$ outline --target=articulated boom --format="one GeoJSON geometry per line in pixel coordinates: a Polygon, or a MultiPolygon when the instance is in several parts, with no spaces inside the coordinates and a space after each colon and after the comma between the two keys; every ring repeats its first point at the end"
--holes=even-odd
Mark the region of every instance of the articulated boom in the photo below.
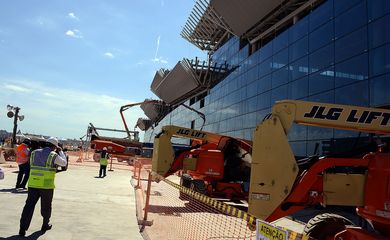
{"type": "MultiPolygon", "coordinates": [[[[184,138],[197,140],[202,142],[202,144],[214,145],[214,149],[218,150],[222,150],[225,145],[226,141],[234,138],[226,136],[208,132],[170,125],[168,125],[163,127],[161,133],[156,136],[154,140],[154,146],[152,162],[152,170],[158,174],[164,176],[172,171],[172,166],[177,166],[174,162],[176,157],[173,148],[171,141],[172,137],[184,138]]],[[[240,144],[238,145],[247,151],[251,151],[251,147],[248,143],[238,139],[234,139],[240,144]]]]}
{"type": "Polygon", "coordinates": [[[163,127],[161,133],[156,136],[154,140],[154,146],[152,162],[152,170],[158,174],[164,176],[170,169],[175,159],[175,155],[171,141],[171,137],[175,137],[193,139],[199,140],[203,142],[212,143],[218,144],[220,140],[223,136],[207,132],[195,130],[176,126],[168,125],[163,127]]]}
{"type": "MultiPolygon", "coordinates": [[[[390,111],[385,109],[369,108],[351,106],[289,100],[285,100],[275,104],[269,117],[256,127],[254,134],[253,143],[249,203],[249,212],[257,217],[271,221],[289,214],[304,207],[308,197],[308,189],[326,188],[330,183],[318,178],[318,174],[322,174],[327,169],[332,166],[368,166],[368,161],[355,162],[357,159],[342,160],[336,159],[322,159],[309,168],[306,173],[300,173],[298,165],[288,141],[287,134],[293,123],[314,126],[358,131],[381,134],[390,134],[389,124],[390,120],[390,111]],[[301,187],[306,184],[303,191],[301,187]]],[[[340,205],[347,203],[353,196],[336,195],[334,199],[328,196],[318,196],[314,194],[310,200],[316,203],[328,200],[331,205],[333,201],[340,205]]],[[[352,193],[356,194],[357,201],[352,204],[361,204],[364,184],[354,187],[352,193]]],[[[358,177],[360,182],[364,183],[365,175],[359,176],[347,176],[342,178],[346,181],[352,181],[349,177],[358,177]]],[[[330,179],[341,177],[328,175],[330,179]]],[[[336,184],[330,187],[337,187],[336,184]]]]}

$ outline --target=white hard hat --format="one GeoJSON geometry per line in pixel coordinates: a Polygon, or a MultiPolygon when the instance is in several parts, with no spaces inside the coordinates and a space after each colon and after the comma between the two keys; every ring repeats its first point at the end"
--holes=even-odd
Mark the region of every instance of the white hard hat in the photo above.
{"type": "Polygon", "coordinates": [[[55,146],[58,147],[58,140],[56,138],[52,137],[51,137],[45,141],[49,142],[47,143],[50,143],[55,146]]]}
{"type": "Polygon", "coordinates": [[[108,149],[106,147],[102,147],[104,148],[102,149],[106,151],[108,149]]]}

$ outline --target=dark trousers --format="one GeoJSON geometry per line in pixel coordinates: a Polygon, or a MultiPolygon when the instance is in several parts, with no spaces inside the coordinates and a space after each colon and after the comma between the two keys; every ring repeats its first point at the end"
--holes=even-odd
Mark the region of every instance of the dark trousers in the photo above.
{"type": "Polygon", "coordinates": [[[29,228],[33,215],[36,204],[40,197],[41,199],[41,214],[43,218],[43,225],[47,225],[49,223],[51,215],[52,209],[52,201],[53,197],[54,189],[44,189],[32,188],[28,188],[28,194],[26,202],[24,207],[23,210],[20,221],[20,228],[26,230],[29,228]]]}
{"type": "Polygon", "coordinates": [[[105,165],[100,165],[99,176],[100,177],[105,177],[106,175],[106,170],[107,166],[105,165]]]}
{"type": "Polygon", "coordinates": [[[17,178],[16,187],[17,188],[25,188],[26,185],[29,177],[30,169],[30,165],[27,161],[27,163],[18,165],[19,166],[19,170],[17,178]]]}

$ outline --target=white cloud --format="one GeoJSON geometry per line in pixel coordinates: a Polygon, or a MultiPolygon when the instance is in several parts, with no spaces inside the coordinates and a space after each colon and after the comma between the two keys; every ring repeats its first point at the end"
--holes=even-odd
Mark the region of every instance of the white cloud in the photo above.
{"type": "Polygon", "coordinates": [[[157,41],[157,45],[154,59],[156,59],[158,54],[160,43],[160,36],[158,36],[157,41]]]}
{"type": "Polygon", "coordinates": [[[107,52],[103,54],[105,55],[104,56],[107,58],[113,59],[115,57],[111,52],[107,52]]]}
{"type": "Polygon", "coordinates": [[[79,21],[79,19],[73,12],[69,12],[71,13],[68,13],[68,17],[75,20],[79,21]]]}
{"type": "MultiPolygon", "coordinates": [[[[112,96],[105,94],[94,93],[77,89],[62,88],[57,86],[51,86],[38,81],[34,81],[26,79],[5,79],[0,77],[0,93],[0,103],[5,103],[20,107],[22,114],[26,116],[25,120],[19,124],[19,128],[24,132],[29,132],[60,137],[77,138],[85,134],[88,124],[91,123],[98,127],[118,129],[124,129],[122,121],[119,112],[120,107],[133,101],[112,96]],[[26,90],[31,93],[25,94],[26,90]]],[[[145,117],[142,111],[139,107],[135,107],[126,112],[126,121],[129,126],[134,126],[139,117],[145,117]]],[[[12,126],[7,118],[0,118],[0,126],[4,126],[7,131],[12,131],[12,126]]],[[[102,132],[103,135],[110,136],[114,136],[109,132],[102,132]]],[[[118,135],[118,137],[126,137],[124,135],[118,135]]]]}
{"type": "Polygon", "coordinates": [[[152,61],[158,63],[167,64],[168,62],[168,60],[167,59],[163,59],[163,57],[157,57],[159,58],[155,57],[156,58],[152,59],[152,61]]]}
{"type": "Polygon", "coordinates": [[[49,97],[55,97],[55,95],[51,93],[46,92],[42,94],[49,97]]]}
{"type": "Polygon", "coordinates": [[[157,43],[155,55],[153,59],[152,58],[152,62],[161,63],[165,64],[168,63],[167,59],[163,59],[163,57],[158,57],[158,53],[160,45],[160,38],[161,40],[160,34],[157,39],[157,43]]]}
{"type": "Polygon", "coordinates": [[[35,17],[27,20],[28,23],[36,27],[42,28],[43,29],[52,30],[57,29],[57,23],[53,20],[49,18],[42,16],[37,16],[35,17]]]}
{"type": "Polygon", "coordinates": [[[83,37],[80,31],[76,29],[72,29],[74,30],[68,30],[65,34],[70,37],[77,38],[83,38],[83,37]]]}
{"type": "Polygon", "coordinates": [[[11,84],[4,84],[4,86],[3,84],[4,88],[15,92],[21,92],[25,93],[27,92],[31,92],[31,90],[29,88],[25,87],[23,87],[11,84]]]}

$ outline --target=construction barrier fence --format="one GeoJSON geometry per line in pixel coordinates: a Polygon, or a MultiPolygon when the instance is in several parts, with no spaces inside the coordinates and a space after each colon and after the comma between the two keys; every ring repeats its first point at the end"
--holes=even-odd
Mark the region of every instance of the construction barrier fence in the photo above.
{"type": "MultiPolygon", "coordinates": [[[[161,181],[158,183],[152,181],[152,175],[150,170],[150,166],[144,166],[142,163],[135,161],[133,183],[136,189],[141,189],[142,200],[137,201],[143,206],[136,206],[144,211],[137,211],[138,218],[144,237],[150,239],[257,239],[261,239],[256,237],[256,218],[234,206],[216,200],[194,191],[180,185],[178,176],[171,176],[167,178],[158,177],[161,181]]],[[[308,239],[307,237],[297,233],[281,229],[281,232],[285,232],[283,239],[308,239]]],[[[265,224],[269,223],[259,222],[265,224]]]]}

